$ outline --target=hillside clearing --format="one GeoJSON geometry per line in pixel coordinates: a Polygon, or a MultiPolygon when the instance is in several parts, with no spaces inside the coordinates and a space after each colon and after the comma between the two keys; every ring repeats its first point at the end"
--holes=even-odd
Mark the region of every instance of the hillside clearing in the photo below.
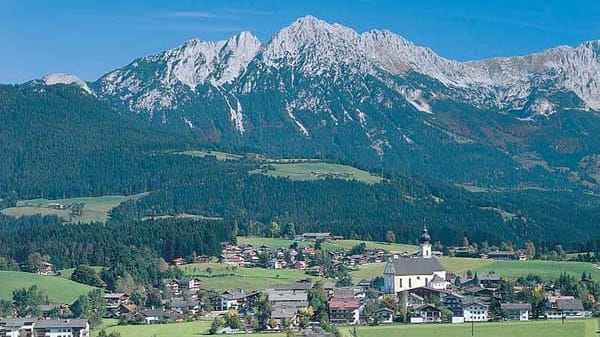
{"type": "Polygon", "coordinates": [[[107,221],[111,210],[123,202],[138,199],[148,194],[146,193],[127,196],[115,195],[109,195],[94,197],[83,197],[51,200],[42,198],[38,199],[22,200],[18,201],[16,207],[7,208],[0,211],[4,214],[10,216],[17,217],[33,215],[56,215],[68,222],[80,223],[99,222],[103,222],[107,221]],[[71,216],[71,209],[67,207],[77,203],[81,203],[85,204],[81,216],[71,216]],[[50,204],[60,204],[66,207],[65,209],[57,209],[49,207],[50,204]]]}
{"type": "Polygon", "coordinates": [[[279,284],[288,284],[302,279],[313,278],[300,270],[286,269],[245,268],[235,268],[219,263],[196,263],[180,266],[188,276],[197,276],[201,281],[202,287],[217,290],[221,290],[241,288],[248,290],[264,290],[271,286],[279,284]],[[207,268],[210,268],[211,272],[207,272],[207,268]]]}
{"type": "Polygon", "coordinates": [[[330,178],[348,180],[354,180],[370,184],[375,184],[381,182],[383,178],[373,175],[368,172],[350,166],[338,164],[319,162],[294,162],[292,163],[274,163],[263,165],[261,169],[254,170],[249,173],[261,174],[281,178],[287,178],[293,180],[309,181],[330,178]]]}
{"type": "Polygon", "coordinates": [[[62,303],[70,303],[74,301],[81,295],[87,294],[95,288],[89,286],[77,283],[60,277],[40,275],[31,273],[8,271],[0,271],[0,299],[12,299],[12,293],[15,289],[28,288],[34,285],[46,292],[51,302],[62,303]]]}

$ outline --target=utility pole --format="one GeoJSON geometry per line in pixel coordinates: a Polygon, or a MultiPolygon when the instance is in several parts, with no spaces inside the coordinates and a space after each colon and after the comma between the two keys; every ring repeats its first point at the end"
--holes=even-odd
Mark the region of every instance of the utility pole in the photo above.
{"type": "Polygon", "coordinates": [[[470,327],[472,327],[471,332],[471,336],[474,336],[474,321],[475,320],[471,319],[472,326],[470,327]]]}

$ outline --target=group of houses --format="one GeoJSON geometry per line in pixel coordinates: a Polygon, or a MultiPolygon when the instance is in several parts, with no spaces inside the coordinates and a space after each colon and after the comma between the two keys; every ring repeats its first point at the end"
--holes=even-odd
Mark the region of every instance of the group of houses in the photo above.
{"type": "Polygon", "coordinates": [[[0,320],[0,336],[13,337],[29,336],[30,337],[90,337],[90,326],[88,320],[82,319],[48,319],[26,318],[8,318],[0,320]]]}
{"type": "MultiPolygon", "coordinates": [[[[451,316],[447,320],[455,323],[488,321],[492,319],[491,313],[493,308],[495,316],[499,315],[506,320],[527,320],[533,316],[532,308],[530,303],[516,303],[504,300],[505,294],[500,291],[501,279],[498,275],[491,273],[480,275],[471,278],[457,279],[457,275],[449,275],[438,259],[432,255],[429,232],[425,228],[422,235],[418,257],[400,257],[392,259],[386,264],[384,271],[384,292],[394,295],[399,303],[403,303],[411,312],[410,323],[438,323],[443,321],[443,310],[451,310],[451,316]]],[[[557,319],[564,318],[583,318],[591,314],[585,311],[581,300],[570,296],[562,296],[554,294],[548,294],[542,316],[537,318],[557,319]]]]}

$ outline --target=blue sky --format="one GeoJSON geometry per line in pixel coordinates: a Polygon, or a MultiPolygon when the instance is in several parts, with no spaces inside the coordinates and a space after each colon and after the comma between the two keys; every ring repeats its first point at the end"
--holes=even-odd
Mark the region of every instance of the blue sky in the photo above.
{"type": "Polygon", "coordinates": [[[86,80],[94,80],[110,70],[126,65],[135,58],[177,46],[191,38],[211,40],[224,39],[243,30],[251,31],[265,42],[277,31],[299,17],[310,14],[331,22],[337,22],[361,32],[372,29],[388,29],[420,45],[428,46],[444,57],[462,60],[471,60],[494,56],[522,55],[558,45],[576,45],[587,40],[600,39],[600,1],[586,0],[555,1],[551,0],[455,1],[430,0],[426,1],[343,0],[261,1],[201,1],[104,0],[100,1],[66,0],[43,1],[23,0],[0,0],[0,83],[13,83],[26,81],[51,72],[65,72],[75,74],[86,80]]]}

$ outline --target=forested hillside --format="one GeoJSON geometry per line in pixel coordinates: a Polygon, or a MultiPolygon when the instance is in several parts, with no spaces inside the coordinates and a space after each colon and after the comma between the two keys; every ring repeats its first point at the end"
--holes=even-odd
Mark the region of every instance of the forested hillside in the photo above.
{"type": "MultiPolygon", "coordinates": [[[[435,180],[419,172],[403,173],[390,169],[371,173],[385,177],[382,183],[372,184],[334,179],[296,181],[249,173],[266,165],[257,155],[224,161],[211,157],[193,157],[177,154],[182,150],[199,149],[203,145],[184,135],[176,135],[136,122],[137,117],[118,113],[75,86],[42,86],[27,84],[20,86],[0,86],[0,193],[0,207],[8,207],[18,199],[75,197],[150,192],[148,196],[136,201],[126,202],[112,211],[110,226],[146,225],[141,219],[151,216],[188,214],[222,218],[223,235],[233,235],[228,230],[235,228],[242,234],[266,235],[273,221],[285,226],[293,223],[297,231],[329,231],[351,238],[384,240],[386,231],[392,230],[399,242],[413,242],[424,224],[428,225],[443,244],[457,244],[467,235],[473,242],[499,243],[505,241],[520,243],[531,240],[541,247],[552,247],[558,243],[573,247],[585,244],[583,238],[598,236],[599,199],[565,184],[562,189],[489,189],[485,192],[474,193],[440,180],[435,180]]],[[[43,245],[27,247],[67,258],[59,264],[73,265],[91,257],[78,253],[77,247],[63,246],[64,252],[43,245]]],[[[61,222],[54,218],[41,218],[34,221],[46,225],[45,231],[61,222]]],[[[25,253],[15,250],[16,244],[4,252],[21,260],[25,253]]],[[[76,227],[89,229],[91,237],[104,233],[102,227],[76,227]]],[[[198,251],[214,249],[200,243],[198,251]]],[[[172,254],[162,250],[159,255],[169,259],[172,254]]],[[[157,236],[158,242],[166,238],[157,236]]]]}

